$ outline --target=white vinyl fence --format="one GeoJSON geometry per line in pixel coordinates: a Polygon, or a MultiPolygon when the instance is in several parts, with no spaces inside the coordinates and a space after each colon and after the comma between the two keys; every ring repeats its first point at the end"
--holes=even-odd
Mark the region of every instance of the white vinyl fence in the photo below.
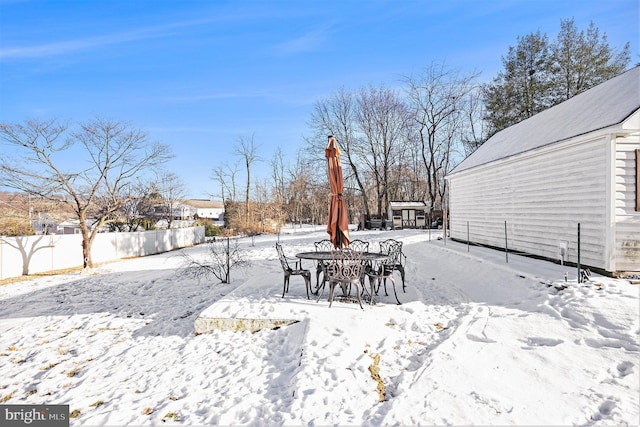
{"type": "MultiPolygon", "coordinates": [[[[81,235],[77,234],[69,235],[46,235],[7,237],[0,237],[0,280],[18,276],[75,267],[83,266],[82,241],[81,235]]],[[[130,257],[137,257],[156,254],[199,244],[205,241],[204,227],[184,228],[138,232],[118,233],[100,233],[96,235],[91,251],[93,264],[130,257]]]]}

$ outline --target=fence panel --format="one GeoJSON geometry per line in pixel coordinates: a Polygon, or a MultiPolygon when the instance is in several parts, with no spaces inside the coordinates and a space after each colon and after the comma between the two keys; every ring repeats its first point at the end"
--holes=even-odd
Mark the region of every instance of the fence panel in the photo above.
{"type": "MultiPolygon", "coordinates": [[[[24,274],[32,274],[68,268],[79,267],[83,266],[82,245],[82,238],[79,234],[67,235],[40,235],[34,236],[0,237],[0,280],[20,276],[24,274]]],[[[205,242],[204,227],[190,227],[177,229],[124,233],[101,233],[97,234],[93,243],[91,252],[93,263],[100,263],[124,258],[151,255],[205,242]]]]}

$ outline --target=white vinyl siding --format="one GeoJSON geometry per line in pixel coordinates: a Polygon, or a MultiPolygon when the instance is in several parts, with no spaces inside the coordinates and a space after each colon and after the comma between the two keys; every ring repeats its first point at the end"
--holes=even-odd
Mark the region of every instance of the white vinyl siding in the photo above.
{"type": "Polygon", "coordinates": [[[466,241],[469,224],[469,241],[504,248],[505,220],[507,224],[508,244],[510,249],[559,260],[559,248],[566,244],[569,249],[564,260],[577,263],[577,225],[581,224],[581,264],[606,268],[607,202],[608,168],[606,163],[609,138],[601,137],[586,141],[560,143],[457,173],[450,176],[450,222],[451,237],[466,241]]]}
{"type": "Polygon", "coordinates": [[[638,166],[637,153],[640,148],[640,135],[617,139],[616,148],[615,175],[615,231],[615,258],[617,271],[640,271],[640,213],[637,208],[638,199],[639,195],[637,185],[639,171],[638,166]]]}
{"type": "Polygon", "coordinates": [[[450,231],[452,238],[505,248],[505,220],[507,224],[508,246],[511,250],[558,260],[564,251],[564,261],[577,263],[577,227],[581,225],[581,264],[614,273],[640,272],[640,185],[638,151],[640,147],[640,65],[628,71],[521,122],[497,132],[448,174],[450,231]]]}

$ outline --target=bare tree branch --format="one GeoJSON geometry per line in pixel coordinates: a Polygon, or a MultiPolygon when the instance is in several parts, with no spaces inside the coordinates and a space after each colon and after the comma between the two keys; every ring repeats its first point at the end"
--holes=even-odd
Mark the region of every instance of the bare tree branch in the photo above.
{"type": "Polygon", "coordinates": [[[59,123],[55,120],[44,121],[30,120],[22,124],[0,124],[0,140],[18,150],[18,160],[14,161],[4,156],[0,161],[0,184],[23,192],[52,200],[60,200],[72,208],[79,221],[83,239],[83,261],[85,269],[92,267],[91,246],[98,229],[130,198],[129,188],[136,178],[160,165],[171,156],[167,146],[150,142],[146,134],[125,122],[97,118],[81,124],[71,132],[68,125],[59,123]],[[88,222],[88,215],[95,215],[96,222],[91,226],[88,222]],[[79,146],[80,150],[71,151],[79,146]]]}

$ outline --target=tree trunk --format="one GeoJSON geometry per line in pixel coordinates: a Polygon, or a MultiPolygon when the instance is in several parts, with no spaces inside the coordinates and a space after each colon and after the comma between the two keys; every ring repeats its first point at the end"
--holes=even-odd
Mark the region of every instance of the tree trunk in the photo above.
{"type": "Polygon", "coordinates": [[[83,269],[89,269],[93,267],[91,256],[92,236],[86,222],[86,215],[83,211],[79,215],[81,233],[82,237],[83,269]]]}

